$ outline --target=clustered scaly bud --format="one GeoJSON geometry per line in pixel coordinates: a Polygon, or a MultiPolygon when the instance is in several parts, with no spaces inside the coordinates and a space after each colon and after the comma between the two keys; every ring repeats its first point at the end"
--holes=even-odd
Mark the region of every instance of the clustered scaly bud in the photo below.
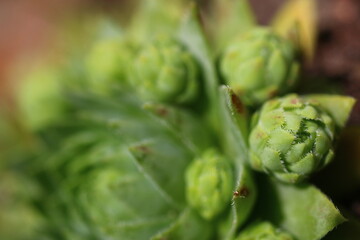
{"type": "Polygon", "coordinates": [[[249,142],[250,146],[250,160],[251,164],[254,168],[268,173],[285,182],[298,182],[305,178],[315,171],[322,168],[330,162],[333,156],[333,143],[335,131],[335,121],[323,110],[319,104],[309,102],[294,94],[284,97],[271,100],[265,103],[261,110],[254,118],[254,126],[250,134],[249,142]]]}
{"type": "Polygon", "coordinates": [[[211,149],[206,151],[202,156],[194,160],[192,164],[189,167],[186,173],[186,191],[188,203],[198,211],[202,217],[209,220],[211,219],[223,211],[227,204],[229,205],[232,197],[233,179],[232,169],[227,159],[215,150],[211,149]]]}
{"type": "Polygon", "coordinates": [[[253,224],[244,230],[243,230],[239,236],[236,240],[293,240],[293,239],[290,235],[279,229],[276,229],[271,223],[267,222],[260,222],[258,223],[253,224]]]}
{"type": "Polygon", "coordinates": [[[168,36],[160,35],[151,42],[142,47],[135,58],[131,74],[130,75],[131,81],[134,87],[141,97],[147,100],[150,100],[162,102],[185,103],[193,100],[196,96],[199,90],[198,75],[198,67],[193,57],[180,43],[168,36]]]}
{"type": "Polygon", "coordinates": [[[277,35],[267,28],[257,27],[237,38],[228,46],[223,55],[221,62],[221,72],[225,81],[242,99],[247,105],[257,105],[279,94],[286,92],[294,83],[297,77],[299,66],[295,59],[295,52],[290,42],[277,35]]]}

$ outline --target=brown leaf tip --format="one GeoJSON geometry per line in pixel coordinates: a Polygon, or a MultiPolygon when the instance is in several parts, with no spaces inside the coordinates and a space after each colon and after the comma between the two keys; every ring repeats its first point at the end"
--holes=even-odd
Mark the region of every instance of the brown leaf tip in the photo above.
{"type": "Polygon", "coordinates": [[[236,95],[237,94],[232,93],[231,96],[231,100],[232,104],[237,112],[241,114],[242,112],[243,114],[245,109],[243,104],[240,100],[236,95]]]}
{"type": "Polygon", "coordinates": [[[158,107],[156,110],[156,112],[159,116],[164,117],[166,117],[168,114],[168,110],[164,107],[158,107]]]}
{"type": "Polygon", "coordinates": [[[146,158],[147,156],[151,154],[151,150],[148,146],[144,145],[137,145],[139,146],[135,146],[133,149],[137,152],[137,156],[138,156],[142,159],[146,158]]]}

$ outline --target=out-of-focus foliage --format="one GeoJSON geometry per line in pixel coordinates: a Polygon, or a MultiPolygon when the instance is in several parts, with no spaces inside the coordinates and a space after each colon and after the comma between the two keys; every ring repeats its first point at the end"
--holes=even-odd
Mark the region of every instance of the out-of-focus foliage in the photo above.
{"type": "Polygon", "coordinates": [[[273,20],[272,26],[276,32],[287,38],[292,39],[293,42],[297,44],[302,51],[307,60],[312,60],[314,57],[316,48],[317,28],[317,8],[315,0],[291,0],[286,2],[276,15],[273,20]]]}
{"type": "Polygon", "coordinates": [[[153,100],[163,102],[185,103],[193,100],[199,94],[199,72],[198,67],[192,55],[185,49],[177,41],[166,35],[158,35],[155,39],[151,41],[146,45],[142,46],[130,67],[133,68],[129,72],[129,79],[134,88],[139,94],[139,96],[147,100],[153,100]]]}
{"type": "Polygon", "coordinates": [[[228,45],[221,60],[221,72],[225,82],[238,94],[245,103],[249,105],[258,105],[275,96],[283,93],[289,91],[296,81],[299,69],[299,65],[296,61],[295,51],[291,43],[278,36],[269,29],[263,28],[255,28],[241,35],[228,45]]]}
{"type": "Polygon", "coordinates": [[[121,81],[126,81],[127,77],[126,76],[128,69],[128,61],[132,56],[132,48],[131,44],[126,42],[119,36],[113,36],[109,37],[106,37],[95,42],[91,48],[87,57],[86,58],[86,66],[87,78],[89,79],[89,83],[93,89],[97,89],[97,91],[108,92],[110,86],[120,86],[122,85],[121,81]]]}
{"type": "Polygon", "coordinates": [[[64,100],[61,89],[61,72],[47,65],[46,67],[40,67],[27,74],[21,83],[18,94],[19,104],[22,108],[21,111],[24,115],[25,120],[24,123],[30,128],[36,130],[62,118],[65,110],[64,100]]]}
{"type": "MultiPolygon", "coordinates": [[[[250,239],[254,236],[290,239],[290,235],[299,240],[319,240],[345,220],[333,203],[319,190],[309,183],[297,184],[284,184],[251,170],[249,152],[261,151],[262,146],[252,147],[250,119],[256,106],[248,108],[235,86],[222,86],[218,64],[233,37],[256,25],[247,1],[215,1],[213,6],[220,6],[225,12],[213,12],[202,18],[195,2],[158,0],[140,1],[132,20],[122,24],[112,20],[91,16],[86,21],[67,26],[60,36],[70,40],[63,45],[59,40],[59,59],[46,61],[41,67],[23,76],[30,79],[19,88],[19,111],[15,115],[16,121],[1,121],[0,153],[8,160],[1,162],[0,207],[0,239],[72,239],[173,240],[250,239]],[[247,228],[259,219],[267,222],[253,227],[247,228]],[[9,128],[11,122],[19,123],[16,128],[9,128]]],[[[282,106],[281,116],[296,112],[291,121],[282,121],[280,125],[297,140],[310,135],[311,146],[315,146],[315,152],[322,161],[333,146],[331,142],[339,131],[333,126],[344,127],[354,100],[342,101],[341,97],[324,98],[320,95],[313,95],[304,102],[282,106]],[[317,109],[320,105],[325,113],[317,109]],[[307,133],[316,130],[317,134],[307,133]]],[[[277,36],[258,40],[259,44],[268,46],[266,71],[271,72],[280,83],[287,80],[297,61],[296,56],[285,40],[277,36]],[[274,74],[272,67],[281,63],[287,67],[279,66],[274,74]]],[[[272,129],[278,122],[271,116],[269,121],[257,121],[258,127],[269,127],[273,138],[266,140],[280,144],[280,152],[285,154],[283,138],[272,129]]],[[[240,49],[245,51],[252,43],[246,42],[240,49]]],[[[239,57],[236,61],[241,65],[246,59],[239,57]]],[[[251,52],[251,57],[262,50],[251,52]]],[[[268,81],[264,74],[262,80],[268,81]]]]}

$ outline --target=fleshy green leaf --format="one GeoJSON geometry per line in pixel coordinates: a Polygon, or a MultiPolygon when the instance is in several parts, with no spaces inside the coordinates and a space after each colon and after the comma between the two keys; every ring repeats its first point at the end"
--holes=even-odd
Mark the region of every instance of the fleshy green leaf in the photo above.
{"type": "Polygon", "coordinates": [[[173,138],[169,137],[159,136],[144,142],[131,146],[130,150],[134,157],[139,168],[169,202],[178,208],[185,204],[185,184],[184,173],[188,164],[190,163],[193,157],[189,151],[173,138]]]}
{"type": "Polygon", "coordinates": [[[248,123],[247,116],[247,110],[238,97],[234,94],[230,88],[226,86],[222,86],[220,90],[221,107],[220,111],[223,118],[221,121],[222,125],[223,148],[228,155],[234,161],[236,172],[236,186],[234,190],[232,209],[226,224],[222,227],[221,232],[222,238],[227,239],[234,237],[236,231],[247,218],[252,210],[257,197],[257,188],[253,180],[253,177],[251,172],[246,165],[248,152],[247,141],[247,127],[248,123]]]}
{"type": "Polygon", "coordinates": [[[116,97],[112,96],[112,97],[101,96],[101,97],[87,93],[83,95],[72,95],[68,97],[76,111],[76,116],[77,120],[91,126],[91,128],[102,128],[105,130],[117,135],[125,142],[129,144],[154,136],[157,134],[165,132],[169,132],[169,130],[162,126],[157,121],[152,118],[150,114],[143,110],[142,105],[137,99],[124,92],[120,91],[116,93],[116,97]]]}
{"type": "Polygon", "coordinates": [[[319,240],[338,225],[344,222],[345,219],[327,196],[326,196],[315,187],[309,184],[294,185],[290,185],[271,180],[267,178],[262,178],[259,182],[259,193],[256,211],[256,215],[262,219],[268,220],[281,227],[299,240],[319,240]]]}
{"type": "Polygon", "coordinates": [[[166,229],[155,236],[150,240],[161,240],[165,239],[178,240],[205,240],[210,238],[213,231],[209,223],[204,221],[197,215],[189,209],[185,209],[183,213],[179,217],[177,220],[166,229]]]}
{"type": "Polygon", "coordinates": [[[221,114],[224,119],[222,122],[223,124],[223,134],[231,136],[224,137],[228,139],[225,143],[224,148],[233,149],[232,151],[236,151],[236,154],[241,160],[246,161],[247,157],[248,147],[247,141],[248,135],[248,115],[246,106],[242,102],[231,89],[230,87],[226,86],[222,86],[220,90],[221,98],[220,108],[221,114]]]}
{"type": "Polygon", "coordinates": [[[46,215],[51,227],[55,232],[61,229],[60,234],[72,239],[77,237],[89,239],[99,239],[113,237],[126,240],[137,239],[146,239],[165,227],[176,219],[177,212],[143,175],[134,164],[132,158],[122,144],[122,140],[106,133],[101,131],[86,131],[64,141],[64,145],[60,146],[60,150],[39,162],[42,166],[37,175],[43,188],[43,195],[39,197],[38,204],[46,215]]]}
{"type": "Polygon", "coordinates": [[[213,139],[212,133],[207,130],[209,130],[200,115],[196,115],[184,109],[177,108],[172,106],[154,103],[147,103],[144,105],[144,109],[148,110],[167,128],[182,141],[184,145],[188,147],[192,152],[199,154],[205,149],[211,146],[213,139]]]}
{"type": "Polygon", "coordinates": [[[199,14],[198,10],[194,4],[192,4],[183,20],[182,24],[179,31],[179,39],[188,49],[192,53],[199,63],[203,73],[204,79],[204,86],[206,97],[206,103],[209,110],[209,116],[214,128],[217,128],[218,124],[217,108],[218,100],[218,81],[214,64],[204,32],[204,30],[200,23],[199,14]]]}
{"type": "Polygon", "coordinates": [[[253,207],[257,198],[257,188],[253,179],[253,176],[251,172],[247,167],[243,165],[242,167],[237,169],[237,182],[235,190],[233,195],[232,206],[230,214],[227,220],[220,230],[220,234],[222,235],[221,239],[232,239],[235,235],[238,228],[246,221],[253,209],[253,207]]]}
{"type": "Polygon", "coordinates": [[[349,117],[353,107],[356,101],[354,98],[346,96],[318,94],[319,95],[308,95],[304,96],[304,98],[312,102],[317,103],[326,111],[333,117],[337,125],[342,128],[346,123],[349,117]]]}
{"type": "MultiPolygon", "coordinates": [[[[49,157],[42,158],[34,168],[39,172],[38,177],[44,193],[37,202],[49,220],[49,226],[53,231],[70,239],[98,239],[113,237],[126,240],[135,239],[147,239],[166,227],[176,219],[178,205],[168,199],[163,190],[158,187],[145,171],[139,171],[132,156],[127,151],[128,145],[145,139],[149,140],[156,136],[164,140],[164,145],[158,144],[155,152],[168,151],[175,154],[177,158],[190,154],[187,148],[165,127],[143,110],[137,101],[126,93],[122,93],[111,97],[97,96],[87,93],[83,95],[70,96],[68,100],[76,113],[72,122],[76,122],[78,128],[72,130],[73,137],[69,139],[63,138],[53,150],[48,153],[49,157]],[[168,149],[172,147],[177,150],[168,149]]],[[[166,181],[167,186],[174,186],[172,193],[179,188],[172,183],[183,180],[182,176],[166,181]]],[[[184,163],[182,159],[173,163],[167,169],[184,163]]],[[[179,191],[174,197],[181,196],[175,200],[181,202],[183,191],[179,191]]],[[[158,167],[144,164],[146,170],[158,167]]],[[[191,157],[184,157],[185,161],[189,161],[191,157]]]]}

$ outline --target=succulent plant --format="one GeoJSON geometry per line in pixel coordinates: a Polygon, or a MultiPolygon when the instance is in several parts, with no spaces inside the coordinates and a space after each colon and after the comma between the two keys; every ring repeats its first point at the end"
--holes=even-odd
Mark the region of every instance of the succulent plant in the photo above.
{"type": "Polygon", "coordinates": [[[207,150],[202,156],[195,160],[193,162],[186,172],[186,192],[189,205],[193,207],[199,211],[200,215],[207,219],[211,219],[223,211],[227,204],[229,204],[232,197],[233,183],[233,175],[231,166],[229,164],[228,160],[214,150],[207,150]]]}
{"type": "MultiPolygon", "coordinates": [[[[216,69],[216,59],[224,44],[241,29],[248,29],[255,26],[237,27],[239,16],[251,16],[246,1],[223,1],[218,3],[227,15],[224,20],[220,15],[214,18],[220,21],[212,26],[212,20],[204,18],[214,39],[208,37],[198,17],[199,13],[195,5],[182,9],[184,1],[141,1],[135,23],[122,28],[111,25],[114,32],[123,34],[91,41],[93,48],[83,52],[79,43],[70,43],[71,54],[66,56],[67,67],[45,65],[41,74],[29,75],[30,80],[21,86],[19,93],[19,113],[14,113],[15,123],[0,118],[0,152],[6,161],[0,161],[0,169],[5,185],[0,184],[0,189],[9,192],[4,206],[0,195],[0,209],[16,206],[21,217],[29,213],[28,237],[19,236],[23,240],[43,239],[172,240],[231,240],[235,239],[316,240],[322,239],[333,229],[346,220],[329,198],[309,182],[297,183],[329,163],[335,151],[334,144],[353,107],[354,99],[338,95],[292,95],[267,101],[260,109],[259,104],[276,93],[285,93],[292,84],[298,67],[292,45],[265,28],[256,27],[228,47],[221,60],[221,69],[216,69]],[[20,180],[11,192],[5,182],[20,175],[20,180]],[[250,166],[275,177],[255,173],[250,166]],[[21,192],[22,199],[15,199],[13,192],[21,192]],[[220,84],[220,74],[230,86],[220,84]],[[217,27],[221,27],[222,36],[215,36],[217,27]],[[33,189],[18,191],[22,184],[33,189]],[[25,136],[20,145],[18,134],[25,136]],[[262,218],[267,222],[256,222],[262,218]]],[[[0,239],[8,239],[13,231],[2,218],[7,218],[13,211],[5,211],[0,216],[0,239]]],[[[97,34],[89,33],[79,39],[92,39],[97,34]]],[[[14,217],[17,229],[23,222],[14,217]]]]}
{"type": "Polygon", "coordinates": [[[196,97],[199,91],[199,70],[195,60],[191,53],[184,48],[180,43],[169,36],[165,35],[159,35],[151,42],[142,47],[135,58],[131,73],[131,82],[140,97],[149,100],[163,102],[184,103],[188,102],[196,97]]]}
{"type": "Polygon", "coordinates": [[[288,91],[294,84],[297,77],[299,65],[296,59],[295,51],[290,42],[280,37],[269,28],[258,27],[252,29],[236,38],[226,48],[221,59],[221,73],[225,81],[242,99],[247,105],[258,105],[270,98],[288,91]]]}
{"type": "Polygon", "coordinates": [[[292,183],[300,181],[307,177],[312,173],[326,166],[332,159],[334,155],[334,142],[336,131],[336,124],[333,118],[322,108],[321,104],[304,99],[295,94],[291,94],[281,98],[270,100],[264,104],[259,112],[254,118],[254,126],[250,134],[249,140],[250,148],[250,160],[251,164],[254,168],[268,173],[283,181],[292,183]]]}

